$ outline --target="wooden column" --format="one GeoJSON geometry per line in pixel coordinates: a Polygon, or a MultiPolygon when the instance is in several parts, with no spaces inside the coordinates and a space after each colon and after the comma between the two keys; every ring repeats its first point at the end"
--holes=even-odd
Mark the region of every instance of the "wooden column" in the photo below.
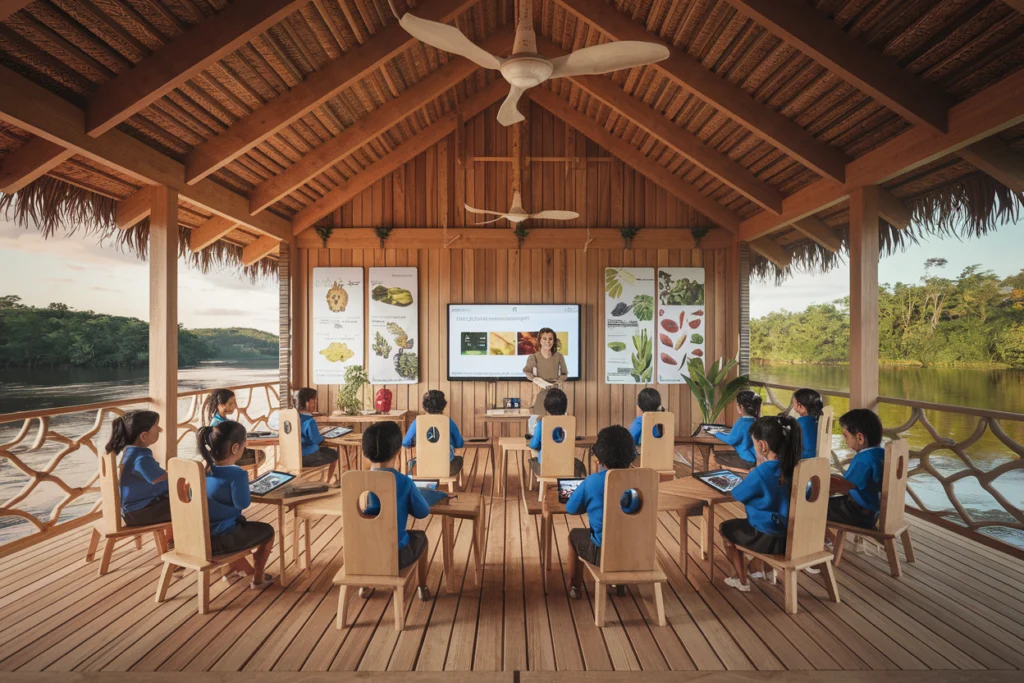
{"type": "Polygon", "coordinates": [[[151,399],[151,408],[159,413],[164,433],[153,449],[155,458],[165,466],[169,459],[176,456],[177,431],[178,321],[177,290],[178,222],[178,195],[176,190],[163,186],[153,186],[150,193],[152,203],[149,238],[149,266],[150,270],[149,295],[149,395],[151,399]]]}
{"type": "MultiPolygon", "coordinates": [[[[306,272],[309,250],[300,248],[293,243],[290,249],[289,267],[290,283],[290,341],[291,369],[290,384],[292,392],[307,385],[306,365],[307,347],[307,333],[308,317],[306,311],[308,295],[307,290],[310,273],[306,272]]],[[[281,406],[291,405],[292,396],[281,396],[281,406]]],[[[282,318],[286,314],[282,308],[282,318]]]]}
{"type": "Polygon", "coordinates": [[[877,186],[866,186],[853,190],[850,196],[850,229],[849,233],[850,271],[850,407],[877,410],[879,377],[878,349],[878,328],[879,195],[877,186]]]}
{"type": "Polygon", "coordinates": [[[282,242],[280,246],[278,266],[279,294],[279,407],[283,408],[290,407],[291,383],[291,263],[290,253],[291,249],[288,243],[282,242]]]}

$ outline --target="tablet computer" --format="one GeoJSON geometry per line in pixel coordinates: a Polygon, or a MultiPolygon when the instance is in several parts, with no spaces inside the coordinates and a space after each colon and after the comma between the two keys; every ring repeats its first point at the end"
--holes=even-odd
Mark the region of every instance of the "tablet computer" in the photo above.
{"type": "Polygon", "coordinates": [[[256,479],[250,482],[249,486],[251,495],[265,495],[285,485],[295,478],[294,474],[276,471],[272,471],[262,475],[256,479]]]}
{"type": "Polygon", "coordinates": [[[581,478],[558,478],[557,482],[558,498],[559,502],[563,504],[567,503],[573,493],[581,485],[584,480],[581,478]]]}
{"type": "Polygon", "coordinates": [[[339,438],[351,433],[354,429],[342,426],[336,426],[320,433],[324,438],[329,439],[339,438]]]}
{"type": "Polygon", "coordinates": [[[274,438],[278,437],[278,433],[271,431],[254,431],[252,432],[247,432],[247,439],[274,438]]]}
{"type": "Polygon", "coordinates": [[[707,485],[722,493],[728,493],[744,479],[734,472],[723,469],[696,473],[692,475],[707,485]]]}
{"type": "Polygon", "coordinates": [[[439,479],[431,479],[429,480],[414,480],[415,485],[422,490],[436,490],[439,484],[439,479]]]}
{"type": "Polygon", "coordinates": [[[700,423],[692,435],[694,437],[705,435],[710,435],[719,432],[729,431],[729,427],[723,424],[711,423],[700,423]]]}

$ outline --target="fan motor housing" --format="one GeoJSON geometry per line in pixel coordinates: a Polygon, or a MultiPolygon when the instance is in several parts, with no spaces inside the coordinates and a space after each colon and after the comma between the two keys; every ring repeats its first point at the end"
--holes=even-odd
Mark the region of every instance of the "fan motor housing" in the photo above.
{"type": "Polygon", "coordinates": [[[549,60],[539,55],[515,55],[507,59],[501,68],[502,77],[512,85],[521,88],[528,88],[533,87],[548,79],[553,70],[553,65],[549,60]]]}

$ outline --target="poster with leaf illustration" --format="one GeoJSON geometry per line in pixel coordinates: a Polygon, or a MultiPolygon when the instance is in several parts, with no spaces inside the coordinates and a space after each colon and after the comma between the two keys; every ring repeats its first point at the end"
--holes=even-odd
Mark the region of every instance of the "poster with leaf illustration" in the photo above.
{"type": "Polygon", "coordinates": [[[419,380],[418,269],[414,267],[370,267],[369,272],[370,299],[369,304],[370,334],[369,375],[371,384],[416,384],[419,380]]]}
{"type": "Polygon", "coordinates": [[[319,267],[313,269],[312,306],[313,330],[312,335],[313,381],[318,384],[339,384],[344,382],[345,370],[351,365],[364,365],[364,281],[363,268],[319,267]]]}
{"type": "Polygon", "coordinates": [[[607,384],[648,384],[653,382],[654,358],[655,306],[656,302],[655,273],[653,268],[611,267],[605,269],[605,332],[604,336],[605,378],[607,384]]]}
{"type": "Polygon", "coordinates": [[[704,358],[706,326],[705,289],[705,272],[703,268],[658,268],[657,337],[656,344],[657,376],[658,382],[663,384],[684,383],[688,373],[689,360],[695,357],[704,358]]]}

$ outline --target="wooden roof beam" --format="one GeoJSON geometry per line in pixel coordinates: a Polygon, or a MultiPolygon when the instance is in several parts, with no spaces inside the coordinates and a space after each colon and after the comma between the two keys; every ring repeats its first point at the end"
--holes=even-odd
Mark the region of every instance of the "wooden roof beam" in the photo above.
{"type": "Polygon", "coordinates": [[[792,256],[786,249],[769,237],[766,236],[749,242],[749,246],[762,256],[772,262],[779,270],[783,270],[791,264],[792,256]]]}
{"type": "Polygon", "coordinates": [[[14,194],[32,182],[49,172],[74,155],[74,151],[34,135],[30,140],[7,156],[0,164],[0,192],[7,194],[14,194]]]}
{"type": "Polygon", "coordinates": [[[879,186],[878,190],[879,212],[880,216],[886,220],[889,224],[898,229],[903,230],[909,228],[912,218],[912,211],[906,204],[883,188],[879,186]]]}
{"type": "Polygon", "coordinates": [[[189,233],[189,247],[192,252],[199,252],[212,245],[235,229],[239,225],[236,221],[219,216],[215,216],[193,230],[189,233]]]}
{"type": "Polygon", "coordinates": [[[115,209],[115,223],[120,230],[127,230],[133,227],[143,220],[150,217],[152,210],[152,189],[146,186],[124,200],[117,202],[115,209]]]}
{"type": "Polygon", "coordinates": [[[959,154],[965,160],[994,179],[1017,193],[1024,193],[1024,155],[1013,150],[996,137],[992,136],[971,145],[960,150],[959,154]]]}
{"type": "Polygon", "coordinates": [[[792,227],[821,246],[834,253],[839,251],[842,247],[842,241],[835,231],[823,221],[813,216],[810,216],[793,222],[792,227]]]}
{"type": "MultiPolygon", "coordinates": [[[[402,52],[418,42],[396,22],[383,29],[364,45],[351,49],[342,57],[328,63],[321,69],[311,74],[300,84],[270,101],[264,106],[243,118],[224,131],[193,148],[186,157],[186,179],[189,184],[194,184],[248,151],[261,142],[289,125],[340,92],[348,88],[402,52]]],[[[417,8],[417,15],[425,19],[442,22],[450,21],[480,0],[433,0],[417,8]]]]}
{"type": "Polygon", "coordinates": [[[11,15],[25,7],[34,0],[0,0],[0,21],[6,21],[11,15]]]}
{"type": "Polygon", "coordinates": [[[649,158],[631,144],[611,134],[595,120],[578,111],[554,92],[544,87],[537,87],[530,90],[532,100],[607,150],[625,163],[729,231],[736,231],[739,221],[738,216],[715,200],[702,194],[693,186],[649,158]]]}
{"type": "Polygon", "coordinates": [[[757,101],[742,89],[707,69],[700,62],[653,34],[611,5],[601,1],[585,0],[555,0],[566,9],[613,40],[637,40],[665,44],[670,50],[670,57],[649,67],[659,71],[700,99],[725,113],[823,177],[840,182],[844,181],[845,166],[849,160],[843,151],[815,138],[797,124],[772,108],[757,101]]]}
{"type": "Polygon", "coordinates": [[[264,235],[259,238],[250,244],[243,247],[241,260],[243,266],[250,266],[267,256],[278,251],[280,247],[280,240],[264,235]]]}
{"type": "Polygon", "coordinates": [[[89,135],[96,136],[104,133],[148,106],[203,70],[220,60],[285,18],[299,6],[306,4],[309,0],[247,0],[243,2],[233,2],[224,9],[174,38],[148,58],[104,84],[89,97],[86,109],[86,129],[89,135]]]}
{"type": "Polygon", "coordinates": [[[833,22],[802,2],[781,2],[777,0],[725,0],[742,14],[750,18],[872,98],[911,122],[943,132],[948,131],[948,112],[953,101],[934,85],[924,81],[900,67],[897,63],[865,43],[849,35],[833,22]]]}

